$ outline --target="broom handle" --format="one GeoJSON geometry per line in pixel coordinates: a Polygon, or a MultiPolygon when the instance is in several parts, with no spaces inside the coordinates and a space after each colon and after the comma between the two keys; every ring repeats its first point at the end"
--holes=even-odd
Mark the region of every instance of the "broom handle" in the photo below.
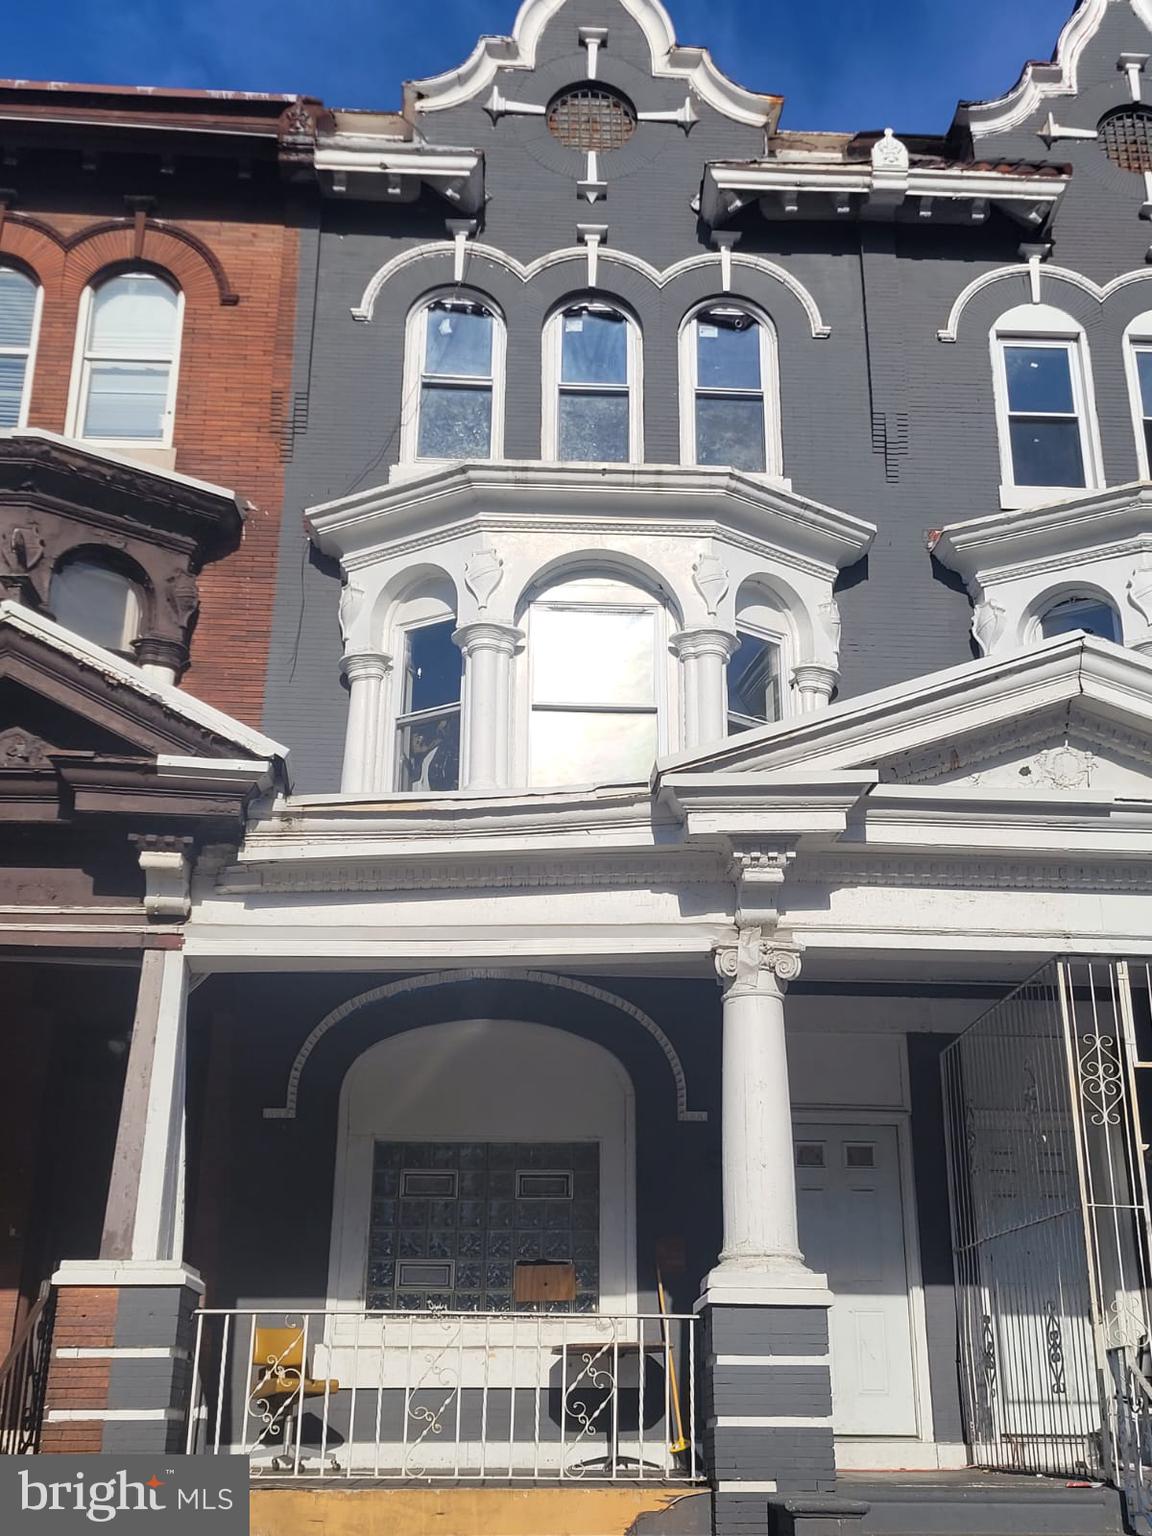
{"type": "Polygon", "coordinates": [[[666,1368],[669,1376],[671,1392],[671,1400],[675,1425],[676,1439],[670,1449],[675,1453],[685,1450],[688,1444],[684,1432],[678,1380],[670,1331],[667,1319],[666,1300],[662,1278],[658,1269],[657,1276],[659,1309],[661,1317],[662,1331],[667,1360],[666,1368]]]}

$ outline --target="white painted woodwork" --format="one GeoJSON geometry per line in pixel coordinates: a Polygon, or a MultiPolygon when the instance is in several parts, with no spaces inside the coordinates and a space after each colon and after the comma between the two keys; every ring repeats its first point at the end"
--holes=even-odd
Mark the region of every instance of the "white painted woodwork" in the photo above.
{"type": "Polygon", "coordinates": [[[512,663],[523,636],[520,630],[508,625],[478,622],[456,630],[453,637],[464,657],[462,786],[472,790],[498,788],[507,782],[509,755],[511,677],[512,663]]]}
{"type": "Polygon", "coordinates": [[[369,794],[384,788],[381,777],[385,758],[382,723],[385,681],[391,669],[392,659],[383,653],[362,652],[345,655],[342,665],[349,687],[349,697],[341,789],[346,794],[369,794]]]}
{"type": "Polygon", "coordinates": [[[702,628],[679,632],[670,638],[683,670],[683,702],[684,748],[690,749],[723,741],[727,734],[727,664],[738,643],[735,635],[719,628],[702,628]]]}

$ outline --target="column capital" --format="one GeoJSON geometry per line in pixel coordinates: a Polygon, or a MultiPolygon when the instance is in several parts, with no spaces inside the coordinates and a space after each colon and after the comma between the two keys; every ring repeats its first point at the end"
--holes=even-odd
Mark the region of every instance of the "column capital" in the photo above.
{"type": "Polygon", "coordinates": [[[451,639],[467,657],[479,650],[490,650],[509,657],[513,656],[524,639],[524,632],[517,627],[484,620],[462,626],[454,631],[451,639]]]}
{"type": "Polygon", "coordinates": [[[765,993],[782,997],[789,983],[799,977],[802,965],[800,947],[782,935],[765,937],[761,928],[738,929],[736,944],[721,943],[716,946],[713,953],[715,967],[727,997],[765,993]]]}
{"type": "Polygon", "coordinates": [[[839,672],[835,666],[817,663],[801,663],[793,668],[793,681],[800,696],[803,712],[808,713],[827,707],[838,682],[839,672]]]}
{"type": "Polygon", "coordinates": [[[393,658],[385,653],[364,651],[347,653],[341,658],[341,673],[349,683],[365,679],[383,680],[392,668],[393,658]]]}
{"type": "Polygon", "coordinates": [[[728,631],[715,627],[700,627],[676,632],[670,638],[670,642],[680,660],[702,656],[717,656],[726,662],[739,646],[738,637],[728,631]]]}

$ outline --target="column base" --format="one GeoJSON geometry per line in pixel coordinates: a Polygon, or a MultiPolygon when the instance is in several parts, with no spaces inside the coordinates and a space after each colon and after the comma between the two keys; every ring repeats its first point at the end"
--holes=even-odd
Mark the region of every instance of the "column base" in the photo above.
{"type": "Polygon", "coordinates": [[[205,1286],[198,1270],[175,1261],[110,1260],[65,1260],[51,1278],[53,1286],[114,1287],[118,1288],[135,1286],[188,1288],[199,1296],[204,1294],[205,1286]]]}
{"type": "Polygon", "coordinates": [[[810,1270],[801,1263],[760,1258],[723,1258],[706,1277],[695,1310],[699,1311],[708,1306],[744,1306],[831,1307],[833,1300],[826,1276],[810,1270]]]}

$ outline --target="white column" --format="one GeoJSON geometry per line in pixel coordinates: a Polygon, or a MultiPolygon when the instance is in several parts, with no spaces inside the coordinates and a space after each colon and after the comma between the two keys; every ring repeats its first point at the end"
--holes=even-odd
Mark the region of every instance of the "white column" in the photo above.
{"type": "Polygon", "coordinates": [[[452,637],[464,656],[463,738],[462,747],[462,787],[473,789],[499,788],[506,785],[508,774],[508,743],[511,725],[510,712],[512,662],[523,636],[521,631],[511,626],[483,621],[458,628],[452,637]]]}
{"type": "Polygon", "coordinates": [[[185,1106],[187,977],[183,952],[177,949],[152,949],[144,953],[101,1245],[101,1259],[153,1264],[179,1261],[182,1257],[184,1216],[185,1106]]]}
{"type": "Polygon", "coordinates": [[[737,944],[717,949],[716,966],[723,985],[722,1108],[722,1150],[724,1243],[719,1262],[705,1282],[705,1295],[709,1301],[754,1304],[786,1301],[793,1291],[804,1293],[798,1304],[820,1304],[815,1292],[827,1293],[825,1279],[805,1267],[798,1238],[791,1107],[785,1034],[784,999],[787,984],[800,974],[799,950],[781,940],[764,939],[759,928],[740,930],[737,944]]]}
{"type": "Polygon", "coordinates": [[[682,666],[684,709],[684,749],[722,742],[727,734],[727,691],[726,666],[738,643],[737,637],[725,631],[713,627],[678,632],[670,638],[682,666]]]}
{"type": "Polygon", "coordinates": [[[800,664],[794,668],[793,673],[800,713],[814,713],[828,707],[838,680],[838,671],[834,667],[818,664],[800,664]]]}
{"type": "Polygon", "coordinates": [[[382,653],[361,652],[344,655],[342,669],[350,688],[341,788],[345,794],[370,794],[383,788],[382,776],[384,767],[383,718],[384,683],[392,667],[392,658],[382,653]]]}

